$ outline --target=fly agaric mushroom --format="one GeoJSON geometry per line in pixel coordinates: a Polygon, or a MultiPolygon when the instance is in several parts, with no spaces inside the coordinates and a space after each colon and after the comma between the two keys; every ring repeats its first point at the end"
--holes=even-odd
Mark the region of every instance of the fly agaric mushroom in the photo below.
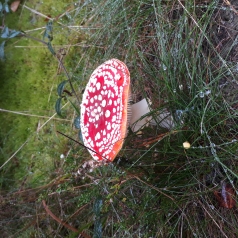
{"type": "Polygon", "coordinates": [[[127,133],[127,128],[130,115],[129,97],[130,85],[130,74],[125,64],[117,59],[111,59],[102,64],[93,72],[85,89],[81,105],[81,130],[84,144],[94,159],[98,161],[104,161],[109,162],[113,161],[120,150],[127,133]]]}

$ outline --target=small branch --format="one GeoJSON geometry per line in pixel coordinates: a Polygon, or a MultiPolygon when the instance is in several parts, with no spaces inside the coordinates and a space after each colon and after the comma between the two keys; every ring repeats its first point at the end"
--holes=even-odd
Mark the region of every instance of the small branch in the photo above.
{"type": "MultiPolygon", "coordinates": [[[[18,149],[4,164],[0,167],[0,171],[15,155],[26,145],[27,141],[28,143],[29,138],[18,148],[18,149]]],[[[54,114],[44,123],[38,128],[38,131],[42,129],[47,123],[57,115],[57,113],[54,114]]],[[[68,103],[68,102],[62,107],[63,109],[68,103]]]]}
{"type": "Polygon", "coordinates": [[[14,156],[26,145],[27,141],[28,143],[28,138],[18,149],[4,164],[0,167],[0,171],[14,156]]]}
{"type": "Polygon", "coordinates": [[[77,100],[79,105],[80,105],[80,101],[76,93],[72,84],[71,78],[70,77],[64,65],[60,59],[55,55],[55,56],[57,59],[59,63],[63,69],[66,75],[66,76],[68,79],[71,89],[77,100]]]}
{"type": "Polygon", "coordinates": [[[231,5],[230,1],[226,0],[223,0],[223,2],[231,8],[235,13],[236,14],[238,15],[238,11],[232,6],[234,5],[231,5]]]}
{"type": "Polygon", "coordinates": [[[67,223],[63,221],[52,213],[46,204],[45,200],[43,200],[42,203],[48,215],[50,215],[52,218],[63,226],[69,229],[74,232],[76,232],[80,234],[82,237],[87,238],[91,238],[90,236],[83,232],[81,232],[79,233],[79,231],[75,228],[71,226],[67,223]]]}
{"type": "Polygon", "coordinates": [[[74,232],[78,232],[79,231],[75,228],[64,222],[59,218],[56,216],[51,212],[46,204],[45,200],[42,201],[42,202],[45,209],[48,215],[49,215],[56,221],[65,227],[69,229],[74,232]]]}
{"type": "Polygon", "coordinates": [[[21,36],[23,36],[30,39],[37,41],[47,46],[48,48],[48,46],[47,42],[44,41],[34,37],[30,35],[28,35],[24,33],[23,32],[21,36]]]}
{"type": "MultiPolygon", "coordinates": [[[[54,48],[72,47],[80,47],[85,48],[94,47],[102,49],[105,49],[105,47],[101,46],[93,45],[89,45],[78,43],[79,44],[65,45],[54,45],[54,48]]],[[[16,48],[45,48],[49,46],[44,46],[32,45],[26,46],[18,45],[13,46],[16,48]]]]}
{"type": "Polygon", "coordinates": [[[53,20],[53,18],[52,18],[37,11],[25,5],[23,7],[27,9],[33,13],[40,16],[49,20],[53,20]]]}
{"type": "Polygon", "coordinates": [[[228,238],[228,237],[224,232],[222,229],[222,225],[221,227],[215,220],[212,214],[211,215],[202,203],[200,200],[199,203],[208,215],[212,220],[216,226],[217,226],[220,231],[224,236],[224,237],[228,238]]]}
{"type": "MultiPolygon", "coordinates": [[[[70,26],[65,25],[59,21],[58,22],[56,18],[52,18],[37,11],[31,8],[26,6],[27,5],[22,6],[27,9],[33,13],[42,17],[49,20],[54,20],[60,25],[67,28],[70,28],[70,26]]],[[[71,29],[76,32],[78,32],[72,28],[71,29]]]]}
{"type": "Polygon", "coordinates": [[[73,141],[78,144],[87,149],[93,152],[94,153],[95,153],[103,158],[107,161],[108,159],[107,158],[103,156],[99,153],[88,147],[81,143],[76,140],[75,140],[72,138],[59,131],[56,132],[58,133],[73,141]]]}
{"type": "Polygon", "coordinates": [[[71,120],[59,118],[55,118],[44,116],[37,115],[24,113],[20,112],[13,111],[0,108],[0,112],[4,112],[11,113],[19,115],[27,116],[32,117],[42,118],[47,119],[51,119],[65,121],[71,121],[71,120]]]}
{"type": "Polygon", "coordinates": [[[175,199],[170,196],[166,194],[156,187],[152,186],[154,185],[149,184],[146,182],[140,179],[139,177],[135,176],[134,177],[134,178],[148,186],[153,189],[157,191],[163,195],[169,198],[173,201],[175,201],[173,200],[175,199]]]}

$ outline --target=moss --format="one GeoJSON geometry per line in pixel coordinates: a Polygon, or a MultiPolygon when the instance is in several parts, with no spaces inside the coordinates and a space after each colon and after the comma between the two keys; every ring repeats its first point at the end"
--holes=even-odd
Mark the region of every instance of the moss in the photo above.
{"type": "MultiPolygon", "coordinates": [[[[18,113],[22,113],[29,114],[29,116],[25,116],[8,112],[0,112],[0,126],[1,130],[0,137],[0,144],[1,148],[0,155],[0,164],[2,164],[23,144],[26,139],[29,139],[28,145],[17,155],[22,160],[19,167],[15,167],[10,162],[9,165],[16,181],[24,175],[29,165],[29,158],[34,157],[36,151],[40,152],[39,160],[43,160],[40,157],[51,158],[50,151],[52,144],[56,143],[55,147],[58,148],[59,140],[54,141],[53,135],[45,134],[45,136],[51,138],[45,141],[34,139],[37,132],[38,125],[42,125],[47,119],[38,118],[30,115],[36,115],[50,117],[55,113],[54,105],[58,97],[56,89],[58,84],[62,81],[66,79],[64,75],[57,75],[58,62],[47,48],[42,44],[34,40],[22,38],[15,38],[6,41],[6,45],[5,50],[6,60],[0,63],[0,89],[1,101],[0,108],[18,113]],[[47,149],[42,149],[42,142],[44,146],[47,149]]],[[[6,16],[5,23],[9,28],[23,31],[32,30],[28,33],[42,40],[42,34],[44,30],[38,30],[34,31],[34,29],[44,27],[47,23],[44,18],[32,12],[25,8],[20,7],[16,13],[11,13],[6,16]]],[[[60,2],[55,6],[53,1],[42,2],[28,1],[26,5],[36,11],[45,15],[57,16],[65,12],[70,5],[60,2]]],[[[73,38],[70,31],[55,22],[53,25],[54,38],[52,43],[53,47],[56,45],[70,45],[73,38]]],[[[66,67],[70,58],[75,52],[72,51],[64,58],[66,67]]],[[[57,128],[57,121],[50,121],[53,126],[57,128]]],[[[68,23],[70,19],[66,18],[63,22],[68,23]]],[[[42,165],[41,171],[45,170],[42,165]]],[[[57,51],[59,47],[54,48],[57,51]]]]}

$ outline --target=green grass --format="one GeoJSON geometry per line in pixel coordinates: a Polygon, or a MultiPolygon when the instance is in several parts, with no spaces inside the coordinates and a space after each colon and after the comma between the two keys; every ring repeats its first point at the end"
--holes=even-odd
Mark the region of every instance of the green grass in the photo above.
{"type": "MultiPolygon", "coordinates": [[[[89,2],[75,6],[74,11],[64,24],[81,24],[84,28],[77,32],[69,31],[70,27],[62,28],[54,22],[54,33],[58,38],[52,42],[53,47],[58,44],[74,44],[80,41],[81,48],[72,47],[65,59],[65,66],[74,79],[73,83],[79,98],[93,70],[107,59],[118,58],[126,63],[131,74],[133,101],[146,97],[152,101],[151,116],[155,118],[157,113],[166,107],[175,118],[175,128],[171,131],[166,130],[158,125],[144,129],[141,138],[130,132],[120,153],[121,158],[106,166],[98,167],[91,172],[89,168],[83,166],[84,162],[90,160],[90,154],[78,145],[58,135],[55,130],[59,130],[76,139],[78,131],[73,129],[71,121],[50,121],[37,135],[33,126],[40,120],[9,114],[0,114],[9,125],[2,126],[2,153],[6,160],[27,138],[31,142],[5,166],[1,176],[4,190],[2,197],[3,230],[7,236],[14,235],[18,237],[40,236],[55,237],[78,237],[78,233],[85,237],[236,237],[238,232],[236,208],[223,208],[214,194],[229,184],[233,187],[236,202],[238,168],[237,163],[237,150],[236,99],[225,96],[220,86],[222,80],[235,80],[234,63],[220,53],[214,42],[212,30],[217,24],[214,16],[221,10],[217,1],[199,4],[195,1],[126,1],[122,0],[114,1],[106,0],[89,2]],[[185,141],[190,142],[192,148],[185,150],[182,146],[185,141]],[[60,154],[65,154],[64,160],[59,158],[60,154]],[[26,123],[31,130],[26,132],[26,123]],[[48,205],[43,207],[43,200],[48,205]],[[53,218],[51,212],[57,217],[53,218]],[[65,36],[69,37],[68,43],[65,36]]],[[[11,105],[8,109],[52,117],[54,113],[54,104],[57,98],[56,87],[65,77],[54,77],[57,63],[47,50],[37,52],[37,48],[30,48],[29,56],[20,57],[24,62],[24,68],[28,65],[37,65],[36,78],[29,75],[28,69],[19,72],[14,83],[3,85],[10,92],[4,96],[3,106],[11,105]],[[20,110],[16,103],[20,101],[25,107],[20,110]],[[25,85],[34,84],[35,90],[25,85]],[[35,53],[30,57],[30,51],[35,53]]],[[[68,105],[64,112],[69,120],[75,117],[74,109],[68,105]]],[[[53,5],[50,4],[39,10],[46,16],[53,5]]],[[[9,47],[9,53],[16,54],[12,59],[16,60],[18,52],[9,47]]],[[[6,76],[10,70],[5,62],[6,76]]],[[[72,100],[79,107],[75,96],[72,100]]],[[[40,118],[41,124],[46,120],[40,118]]]]}

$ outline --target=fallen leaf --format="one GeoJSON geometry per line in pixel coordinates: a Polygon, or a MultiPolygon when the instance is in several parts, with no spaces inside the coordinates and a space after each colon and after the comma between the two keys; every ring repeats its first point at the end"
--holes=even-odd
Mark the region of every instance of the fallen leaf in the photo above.
{"type": "Polygon", "coordinates": [[[47,16],[44,21],[47,22],[52,18],[51,15],[47,15],[47,16]]]}
{"type": "Polygon", "coordinates": [[[230,209],[234,207],[236,205],[236,201],[234,200],[235,192],[233,188],[230,184],[222,183],[222,187],[220,191],[214,191],[214,194],[219,204],[219,206],[230,209]]]}
{"type": "Polygon", "coordinates": [[[10,8],[12,11],[12,12],[16,12],[17,8],[18,9],[20,2],[21,1],[14,1],[13,3],[12,1],[10,8]]]}

